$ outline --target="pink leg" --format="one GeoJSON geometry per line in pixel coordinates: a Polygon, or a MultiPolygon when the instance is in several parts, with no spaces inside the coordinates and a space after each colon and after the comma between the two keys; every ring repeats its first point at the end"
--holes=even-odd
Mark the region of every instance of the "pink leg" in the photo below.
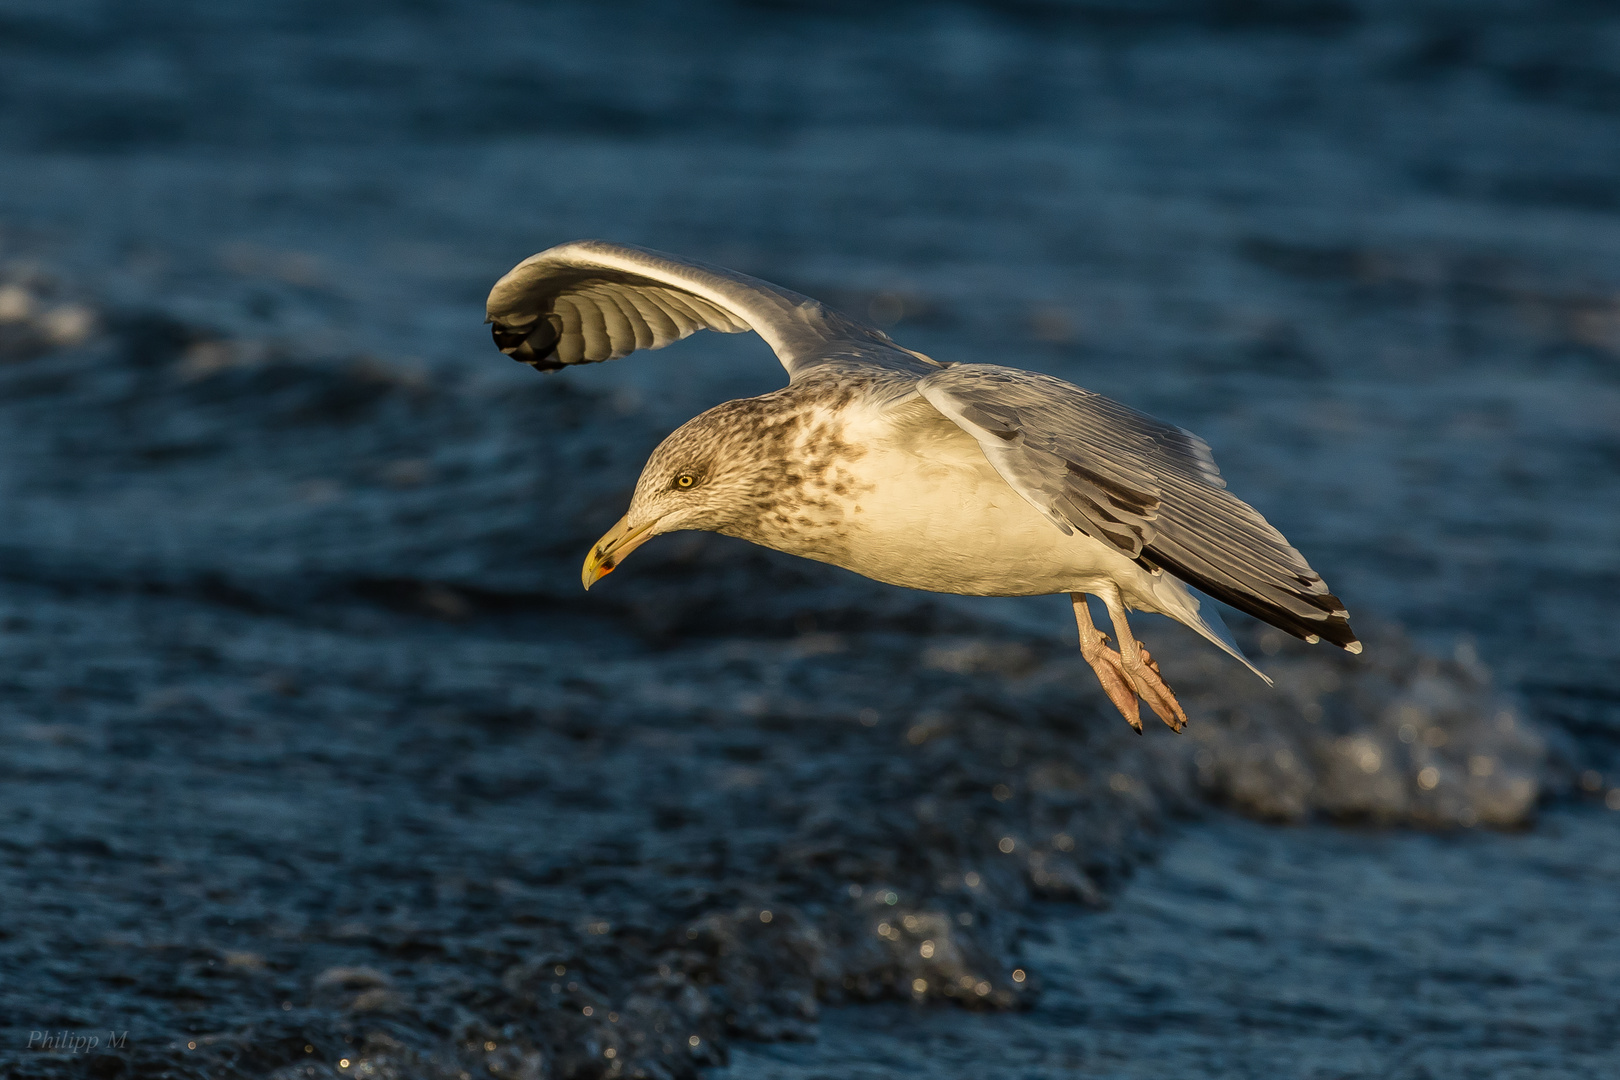
{"type": "Polygon", "coordinates": [[[1185,726],[1188,718],[1171,690],[1161,677],[1159,668],[1143,645],[1135,639],[1126,619],[1126,610],[1116,589],[1099,595],[1107,607],[1117,636],[1120,642],[1120,659],[1121,673],[1130,686],[1168,726],[1179,733],[1185,726]]]}
{"type": "Polygon", "coordinates": [[[1095,627],[1086,603],[1086,593],[1070,593],[1079,632],[1079,640],[1082,657],[1095,672],[1105,693],[1131,726],[1140,734],[1143,729],[1139,714],[1138,696],[1125,677],[1120,654],[1107,646],[1108,637],[1095,627]]]}

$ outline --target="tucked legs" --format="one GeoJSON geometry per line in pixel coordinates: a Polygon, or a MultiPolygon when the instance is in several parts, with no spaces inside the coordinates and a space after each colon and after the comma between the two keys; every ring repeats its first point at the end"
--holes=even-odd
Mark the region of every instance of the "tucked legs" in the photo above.
{"type": "Polygon", "coordinates": [[[1142,732],[1138,700],[1145,700],[1154,713],[1175,731],[1182,731],[1188,719],[1173,693],[1163,680],[1157,664],[1141,643],[1136,640],[1128,624],[1123,603],[1117,592],[1098,594],[1108,609],[1120,647],[1119,652],[1107,647],[1108,637],[1095,627],[1083,593],[1071,593],[1083,657],[1096,673],[1106,694],[1135,730],[1142,732]]]}

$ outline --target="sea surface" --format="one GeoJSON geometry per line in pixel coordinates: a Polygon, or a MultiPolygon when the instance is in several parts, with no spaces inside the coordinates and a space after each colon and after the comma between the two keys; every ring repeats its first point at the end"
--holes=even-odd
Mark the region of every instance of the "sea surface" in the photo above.
{"type": "MultiPolygon", "coordinates": [[[[364,1040],[365,994],[397,1027],[362,1058],[403,1075],[606,1075],[641,1060],[592,1027],[498,1057],[524,1026],[522,966],[635,924],[599,973],[601,1010],[625,998],[664,935],[791,901],[833,967],[778,958],[692,982],[750,988],[756,1020],[717,1004],[694,1050],[646,1050],[672,1076],[1009,1076],[1620,1076],[1613,925],[1620,879],[1620,504],[1620,15],[1596,3],[1140,0],[892,5],[271,2],[0,0],[0,398],[8,443],[0,534],[10,799],[4,906],[27,905],[27,930],[0,937],[12,1030],[146,1026],[148,1057],[106,1057],[129,1075],[306,1075],[364,1040]],[[533,251],[580,236],[625,241],[715,261],[821,297],[939,360],[999,362],[1058,375],[1194,430],[1210,443],[1231,488],[1283,530],[1386,649],[1377,668],[1331,668],[1370,705],[1319,739],[1186,656],[1183,679],[1209,696],[1210,759],[1120,743],[1069,656],[1061,602],[932,600],[669,538],[585,602],[566,590],[585,542],[614,518],[649,446],[704,406],[779,386],[784,376],[758,339],[715,335],[543,381],[490,347],[481,304],[492,280],[533,251]],[[905,1001],[910,959],[862,959],[836,935],[871,914],[839,889],[890,884],[927,916],[1004,829],[1058,830],[1031,754],[1061,763],[1094,850],[1065,891],[1010,875],[963,946],[1004,1009],[905,1001]],[[1297,780],[1279,754],[1421,753],[1394,710],[1410,705],[1507,747],[1456,757],[1450,810],[1297,780]],[[1534,803],[1483,820],[1489,768],[1534,782],[1534,803]],[[1267,773],[1239,777],[1244,733],[1263,729],[1267,773]],[[254,1043],[261,1012],[305,1022],[254,1043]],[[540,936],[499,945],[487,917],[540,936]],[[111,940],[145,959],[94,957],[111,940]],[[835,839],[810,844],[818,807],[835,839]]],[[[1328,670],[1232,619],[1240,637],[1314,687],[1328,670]]],[[[77,1062],[0,1046],[17,1075],[74,1075],[77,1062]]]]}

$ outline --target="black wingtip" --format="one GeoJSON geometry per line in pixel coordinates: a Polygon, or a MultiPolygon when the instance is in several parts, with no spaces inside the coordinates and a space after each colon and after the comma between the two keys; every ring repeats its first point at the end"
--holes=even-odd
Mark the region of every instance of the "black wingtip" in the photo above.
{"type": "Polygon", "coordinates": [[[559,335],[549,319],[542,318],[529,326],[513,327],[496,321],[491,324],[492,339],[499,350],[516,361],[526,363],[540,371],[555,371],[567,366],[555,357],[555,350],[559,335]]]}
{"type": "Polygon", "coordinates": [[[1303,614],[1199,573],[1159,548],[1149,548],[1146,554],[1177,577],[1212,597],[1304,641],[1315,643],[1319,638],[1353,653],[1360,653],[1361,645],[1349,623],[1343,602],[1330,593],[1293,592],[1294,596],[1317,610],[1320,614],[1303,614]]]}

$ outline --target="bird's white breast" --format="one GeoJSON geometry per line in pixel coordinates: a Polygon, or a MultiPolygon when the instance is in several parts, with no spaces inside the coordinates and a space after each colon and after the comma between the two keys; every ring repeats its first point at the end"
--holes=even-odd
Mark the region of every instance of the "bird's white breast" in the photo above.
{"type": "Polygon", "coordinates": [[[974,440],[941,415],[914,410],[845,413],[841,442],[863,450],[835,466],[848,496],[840,499],[839,544],[817,551],[795,550],[787,544],[772,544],[790,552],[833,563],[877,580],[918,589],[974,595],[1034,595],[1088,590],[1106,581],[1133,580],[1146,572],[1113,549],[1081,534],[1066,535],[1022,498],[993,470],[974,440]]]}

